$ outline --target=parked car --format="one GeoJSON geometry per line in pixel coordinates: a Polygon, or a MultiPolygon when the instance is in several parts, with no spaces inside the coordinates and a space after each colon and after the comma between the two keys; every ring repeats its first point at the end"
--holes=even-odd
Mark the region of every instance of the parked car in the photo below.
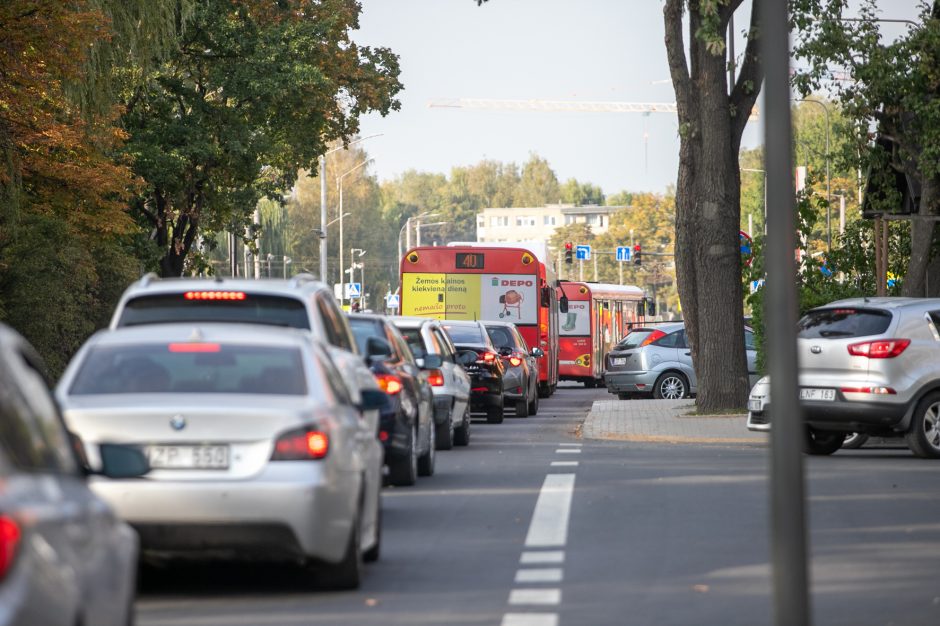
{"type": "MultiPolygon", "coordinates": [[[[940,458],[940,361],[937,356],[940,345],[940,299],[902,298],[857,298],[834,302],[808,312],[799,322],[797,338],[799,362],[800,402],[807,426],[806,450],[812,454],[831,454],[843,447],[846,435],[854,432],[881,437],[904,437],[913,454],[926,458],[940,458]]],[[[763,419],[768,422],[773,414],[768,403],[764,405],[763,419]]]]}
{"type": "Polygon", "coordinates": [[[127,288],[114,311],[110,324],[111,329],[132,326],[188,322],[206,322],[252,324],[308,330],[313,338],[327,348],[333,361],[340,370],[354,402],[360,403],[360,390],[374,388],[375,383],[371,372],[359,354],[345,315],[338,305],[331,288],[307,274],[299,274],[287,280],[270,279],[256,280],[218,278],[208,279],[162,279],[153,274],[148,274],[127,288]]]}
{"type": "Polygon", "coordinates": [[[470,379],[464,368],[456,362],[456,349],[438,319],[403,317],[391,317],[391,321],[399,330],[411,349],[419,366],[424,367],[427,354],[440,356],[442,362],[439,368],[426,370],[426,377],[433,391],[435,439],[437,449],[450,449],[454,445],[468,446],[470,435],[470,408],[469,403],[470,379]]]}
{"type": "Polygon", "coordinates": [[[472,411],[485,411],[488,423],[501,423],[504,418],[504,380],[505,367],[482,322],[470,321],[444,320],[442,324],[458,351],[457,362],[464,366],[471,379],[471,389],[470,402],[472,411]]]}
{"type": "MultiPolygon", "coordinates": [[[[418,475],[431,477],[435,469],[435,435],[433,421],[433,393],[404,338],[385,316],[372,314],[356,313],[348,316],[360,352],[364,354],[380,386],[389,396],[391,404],[380,416],[380,439],[384,442],[390,483],[397,486],[409,486],[415,483],[418,475]]],[[[424,360],[424,365],[432,370],[438,368],[440,359],[432,359],[429,354],[424,360]]]]}
{"type": "MultiPolygon", "coordinates": [[[[770,432],[770,378],[766,376],[759,379],[750,391],[748,403],[747,424],[748,430],[760,432],[770,432]]],[[[869,440],[869,435],[863,433],[853,432],[845,435],[841,448],[848,449],[859,449],[869,440]]],[[[812,453],[807,445],[807,452],[812,453]]]]}
{"type": "MultiPolygon", "coordinates": [[[[659,399],[678,399],[693,396],[697,391],[697,382],[683,321],[636,327],[607,354],[604,379],[609,393],[616,393],[621,400],[644,394],[659,399]]],[[[757,381],[756,352],[752,329],[745,328],[745,345],[748,371],[751,385],[757,381]]]]}
{"type": "Polygon", "coordinates": [[[108,444],[101,449],[94,472],[79,457],[44,378],[38,356],[18,333],[0,324],[0,511],[0,625],[74,626],[78,624],[125,626],[132,623],[138,552],[138,537],[87,484],[92,473],[130,481],[148,472],[146,459],[139,451],[108,444]]]}
{"type": "Polygon", "coordinates": [[[505,370],[503,378],[504,388],[504,405],[514,405],[517,418],[537,414],[539,405],[538,384],[538,364],[536,359],[544,356],[544,352],[537,347],[531,351],[515,325],[509,322],[497,322],[488,321],[483,322],[487,332],[503,363],[505,370]]]}
{"type": "Polygon", "coordinates": [[[378,559],[380,544],[380,495],[383,453],[369,415],[388,404],[380,389],[362,390],[360,404],[353,401],[327,351],[301,331],[234,324],[198,324],[150,325],[99,332],[87,341],[67,368],[56,390],[68,426],[83,439],[88,456],[94,459],[102,442],[133,444],[146,451],[152,470],[146,481],[107,480],[93,483],[94,490],[138,530],[145,556],[177,558],[248,558],[302,563],[317,579],[325,575],[336,588],[356,588],[362,577],[362,561],[378,559]]]}

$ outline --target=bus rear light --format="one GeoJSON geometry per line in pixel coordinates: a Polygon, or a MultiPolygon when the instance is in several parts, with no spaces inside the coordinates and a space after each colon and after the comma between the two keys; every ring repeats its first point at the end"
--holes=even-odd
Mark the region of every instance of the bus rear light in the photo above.
{"type": "Polygon", "coordinates": [[[275,448],[271,457],[271,461],[304,460],[319,460],[325,458],[329,450],[329,438],[327,434],[313,429],[304,429],[296,431],[292,431],[279,437],[275,444],[275,448]]]}
{"type": "Polygon", "coordinates": [[[22,534],[19,524],[11,517],[4,515],[0,515],[0,581],[4,578],[11,568],[16,557],[22,534]]]}
{"type": "Polygon", "coordinates": [[[910,343],[910,339],[896,339],[892,340],[887,340],[863,342],[852,344],[847,347],[849,353],[854,356],[861,356],[874,359],[883,358],[893,358],[903,353],[910,343]]]}
{"type": "Polygon", "coordinates": [[[389,395],[395,395],[401,392],[404,387],[400,378],[391,374],[376,374],[375,377],[381,389],[389,395]]]}
{"type": "Polygon", "coordinates": [[[429,384],[434,387],[441,387],[445,385],[443,371],[434,369],[436,370],[429,370],[427,377],[429,384]]]}
{"type": "Polygon", "coordinates": [[[185,300],[209,300],[214,301],[218,300],[233,301],[242,301],[246,299],[246,295],[244,292],[224,291],[189,291],[184,294],[185,300]]]}

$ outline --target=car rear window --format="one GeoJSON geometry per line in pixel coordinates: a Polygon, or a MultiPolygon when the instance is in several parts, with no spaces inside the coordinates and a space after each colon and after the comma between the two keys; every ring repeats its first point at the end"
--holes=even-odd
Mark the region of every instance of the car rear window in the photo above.
{"type": "Polygon", "coordinates": [[[378,320],[353,316],[349,318],[350,325],[360,354],[368,354],[367,343],[369,338],[376,337],[388,341],[382,322],[378,320]]]}
{"type": "Polygon", "coordinates": [[[498,348],[508,347],[514,349],[516,348],[514,339],[509,328],[498,326],[493,326],[486,329],[489,336],[494,345],[498,348]]]}
{"type": "Polygon", "coordinates": [[[252,323],[306,329],[310,329],[308,315],[302,302],[294,298],[268,294],[262,295],[239,291],[220,290],[216,291],[194,291],[165,294],[142,295],[128,300],[118,322],[119,327],[162,323],[195,322],[252,323]]]}
{"type": "Polygon", "coordinates": [[[890,324],[892,317],[888,311],[846,307],[842,308],[821,309],[810,311],[801,319],[798,325],[798,338],[850,338],[883,334],[890,324]]]}
{"type": "Polygon", "coordinates": [[[427,352],[423,338],[420,329],[414,328],[399,328],[399,330],[412,351],[413,355],[417,358],[423,357],[427,352]]]}
{"type": "Polygon", "coordinates": [[[86,355],[68,393],[74,395],[156,393],[219,393],[305,395],[308,389],[301,352],[298,348],[253,346],[188,342],[184,343],[155,343],[92,347],[86,355]]]}
{"type": "Polygon", "coordinates": [[[483,335],[479,326],[475,325],[455,325],[443,324],[443,326],[451,338],[454,344],[484,344],[485,342],[483,335]]]}

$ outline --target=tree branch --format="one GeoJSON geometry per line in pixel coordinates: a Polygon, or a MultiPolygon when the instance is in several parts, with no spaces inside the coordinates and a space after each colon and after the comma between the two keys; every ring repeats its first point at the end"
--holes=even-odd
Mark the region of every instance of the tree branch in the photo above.
{"type": "Polygon", "coordinates": [[[665,36],[668,63],[677,101],[678,116],[681,124],[689,118],[691,105],[689,98],[691,90],[691,82],[685,52],[682,31],[683,0],[667,0],[664,8],[665,36]]]}
{"type": "Polygon", "coordinates": [[[740,72],[730,96],[730,104],[736,114],[732,121],[732,139],[735,143],[739,143],[746,124],[759,94],[764,75],[760,55],[760,2],[754,2],[752,10],[748,39],[740,72]]]}

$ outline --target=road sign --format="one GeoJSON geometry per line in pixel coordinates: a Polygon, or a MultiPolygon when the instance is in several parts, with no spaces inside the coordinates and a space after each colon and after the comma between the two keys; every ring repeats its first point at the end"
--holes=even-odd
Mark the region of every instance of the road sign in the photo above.
{"type": "Polygon", "coordinates": [[[576,245],[576,258],[579,260],[591,260],[591,245],[576,245]]]}
{"type": "Polygon", "coordinates": [[[361,283],[356,282],[354,283],[346,283],[346,298],[361,298],[361,283]]]}
{"type": "Polygon", "coordinates": [[[629,262],[631,259],[631,247],[617,247],[616,252],[616,260],[629,262]]]}
{"type": "Polygon", "coordinates": [[[396,310],[400,307],[400,298],[399,294],[388,294],[386,297],[386,308],[396,310]]]}
{"type": "Polygon", "coordinates": [[[740,247],[740,251],[745,260],[745,265],[750,267],[752,260],[752,240],[749,234],[742,230],[739,230],[740,247]]]}

